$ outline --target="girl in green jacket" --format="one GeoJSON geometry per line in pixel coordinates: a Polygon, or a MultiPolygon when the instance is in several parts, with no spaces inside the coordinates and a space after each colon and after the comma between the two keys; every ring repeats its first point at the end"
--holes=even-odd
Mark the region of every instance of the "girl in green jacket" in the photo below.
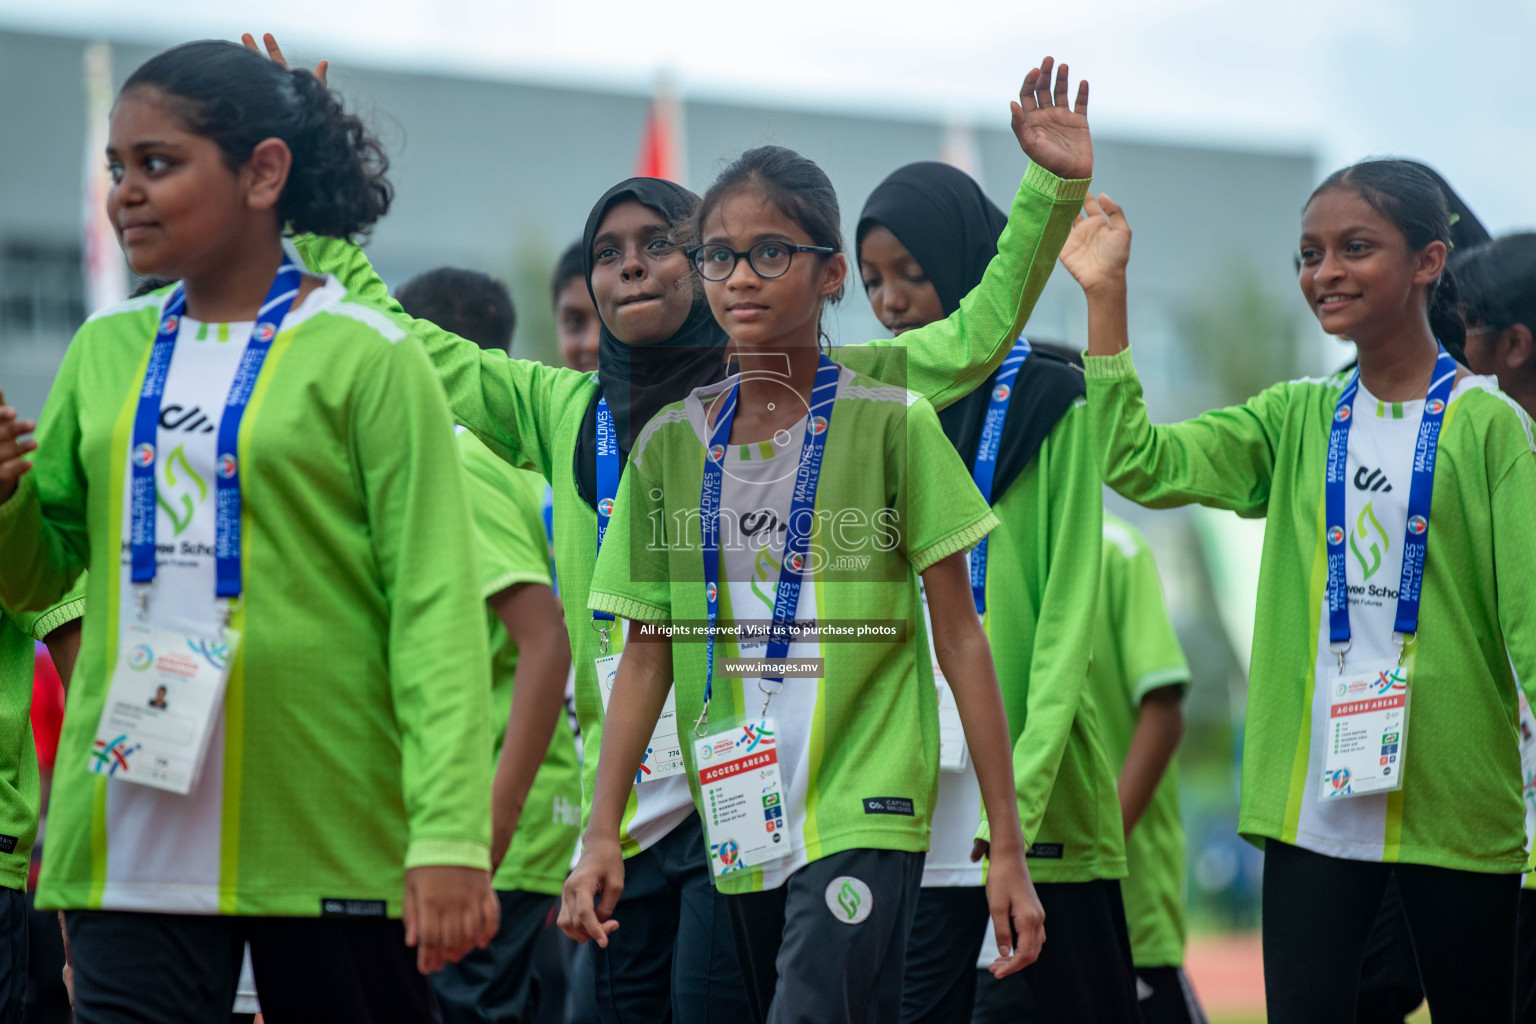
{"type": "Polygon", "coordinates": [[[426,357],[393,322],[332,279],[303,274],[283,253],[285,228],[344,237],[365,230],[387,211],[391,195],[379,145],[322,84],[225,42],[195,42],[155,56],[128,77],[111,115],[107,212],[136,273],[180,280],[177,285],[97,312],[76,334],[44,409],[36,443],[11,409],[0,407],[0,599],[19,611],[48,606],[89,566],[86,621],[62,737],[38,904],[65,910],[75,963],[75,1009],[82,1021],[118,1020],[125,1007],[144,1020],[201,1022],[227,1017],[247,940],[270,1020],[423,1021],[433,1012],[425,975],[491,938],[499,915],[489,876],[489,661],[471,565],[468,506],[447,406],[426,357]]]}
{"type": "Polygon", "coordinates": [[[1526,844],[1516,721],[1517,685],[1536,682],[1536,534],[1529,525],[1536,475],[1530,420],[1490,379],[1474,376],[1444,352],[1462,341],[1454,284],[1445,269],[1450,227],[1444,194],[1428,172],[1403,160],[1359,163],[1327,177],[1305,205],[1299,248],[1300,290],[1324,330],[1354,342],[1359,371],[1277,384],[1245,404],[1164,427],[1149,423],[1127,346],[1125,275],[1131,235],[1121,208],[1105,197],[1090,203],[1062,257],[1089,297],[1088,399],[1104,476],[1121,494],[1154,508],[1197,502],[1267,519],[1251,670],[1239,829],[1265,848],[1264,949],[1269,1020],[1278,1024],[1352,1021],[1363,946],[1389,875],[1396,876],[1435,1021],[1512,1021],[1515,915],[1526,844]]]}

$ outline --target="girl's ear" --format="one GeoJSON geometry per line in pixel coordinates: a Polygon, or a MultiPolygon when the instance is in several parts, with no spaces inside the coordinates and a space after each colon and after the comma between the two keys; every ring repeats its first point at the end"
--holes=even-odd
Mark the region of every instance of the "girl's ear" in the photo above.
{"type": "Polygon", "coordinates": [[[1445,270],[1448,252],[1445,242],[1436,240],[1431,242],[1417,254],[1414,275],[1414,284],[1431,287],[1445,270]]]}
{"type": "Polygon", "coordinates": [[[1497,359],[1509,368],[1519,370],[1530,369],[1536,362],[1536,341],[1530,328],[1526,324],[1517,323],[1503,331],[1496,342],[1495,354],[1497,359]]]}
{"type": "Polygon", "coordinates": [[[822,266],[818,289],[819,297],[826,298],[838,293],[843,286],[848,273],[848,262],[845,254],[840,252],[827,256],[822,266]]]}
{"type": "Polygon", "coordinates": [[[284,141],[275,137],[263,140],[254,147],[250,157],[240,171],[248,208],[255,210],[266,210],[275,209],[291,170],[292,156],[290,149],[284,141]]]}

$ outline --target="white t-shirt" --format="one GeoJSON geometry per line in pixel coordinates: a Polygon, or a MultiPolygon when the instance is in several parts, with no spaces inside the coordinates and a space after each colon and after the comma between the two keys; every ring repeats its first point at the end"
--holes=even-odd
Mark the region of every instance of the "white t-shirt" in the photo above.
{"type": "MultiPolygon", "coordinates": [[[[1397,659],[1399,651],[1394,635],[1413,462],[1425,400],[1395,403],[1379,401],[1361,385],[1355,398],[1348,446],[1345,495],[1346,571],[1352,643],[1346,655],[1345,672],[1358,671],[1374,662],[1397,659]]],[[[1297,829],[1296,845],[1328,856],[1376,861],[1382,858],[1389,793],[1381,793],[1321,802],[1318,796],[1327,744],[1331,685],[1339,676],[1338,656],[1330,649],[1330,625],[1325,596],[1321,612],[1311,716],[1311,737],[1308,770],[1297,829]]],[[[1412,718],[1407,722],[1403,757],[1412,757],[1412,718]]],[[[1457,395],[1477,378],[1467,377],[1452,392],[1457,395]]]]}
{"type": "MultiPolygon", "coordinates": [[[[798,465],[806,430],[804,419],[767,441],[728,445],[722,473],[720,541],[731,620],[772,621],[798,465]]],[[[820,688],[828,681],[806,678],[786,678],[769,705],[768,716],[774,720],[788,826],[794,854],[763,866],[763,889],[775,888],[806,863],[804,830],[810,767],[809,748],[820,688]]],[[[802,623],[814,621],[817,614],[814,556],[808,558],[794,619],[802,623]]],[[[744,680],[745,710],[754,717],[761,709],[764,694],[756,680],[744,680]]],[[[820,658],[820,642],[791,643],[786,658],[820,658]]],[[[743,657],[766,657],[766,643],[742,644],[743,657]]],[[[778,689],[779,683],[765,683],[769,689],[778,689]]]]}
{"type": "MultiPolygon", "coordinates": [[[[218,429],[233,379],[252,332],[254,322],[206,323],[184,316],[165,384],[156,441],[156,525],[157,575],[150,592],[150,613],[215,625],[220,615],[215,594],[215,498],[218,429]]],[[[223,811],[223,716],[214,726],[197,785],[187,796],[112,779],[107,784],[106,813],[110,837],[102,904],[113,909],[169,909],[178,896],[162,879],[164,863],[183,863],[183,912],[216,913],[219,908],[208,896],[218,888],[223,811]]],[[[282,325],[284,331],[345,297],[345,289],[332,277],[289,312],[282,325]]],[[[131,551],[126,540],[121,553],[120,606],[129,615],[137,599],[131,577],[131,551]]],[[[131,537],[130,451],[121,452],[124,468],[123,537],[131,537]]]]}

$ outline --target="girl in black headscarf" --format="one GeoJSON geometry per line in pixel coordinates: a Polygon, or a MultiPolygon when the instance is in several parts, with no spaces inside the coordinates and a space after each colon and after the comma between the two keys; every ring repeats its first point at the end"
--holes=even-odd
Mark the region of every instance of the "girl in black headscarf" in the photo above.
{"type": "MultiPolygon", "coordinates": [[[[1047,939],[1038,962],[998,986],[1025,978],[1045,1020],[1138,1021],[1136,989],[1118,879],[1125,875],[1124,841],[1115,780],[1087,694],[1099,571],[1102,511],[1101,487],[1080,402],[1085,389],[1081,372],[1054,354],[1033,350],[1022,337],[1007,361],[980,387],[939,414],[942,424],[1002,523],[972,554],[973,593],[994,653],[1015,751],[1015,783],[1032,876],[1047,919],[1047,939]]],[[[878,318],[896,335],[949,315],[978,280],[993,255],[1006,218],[967,174],[941,163],[916,163],[894,172],[869,196],[858,225],[858,258],[866,293],[878,318]]],[[[931,842],[906,968],[903,1021],[970,1021],[977,980],[977,944],[988,918],[979,862],[985,841],[972,845],[980,812],[975,775],[965,768],[942,773],[931,842]]]]}

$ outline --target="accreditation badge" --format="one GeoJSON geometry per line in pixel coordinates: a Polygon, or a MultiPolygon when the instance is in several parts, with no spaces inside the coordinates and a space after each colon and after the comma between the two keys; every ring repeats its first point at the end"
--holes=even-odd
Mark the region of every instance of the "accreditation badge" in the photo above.
{"type": "Polygon", "coordinates": [[[937,691],[938,715],[940,742],[939,766],[942,772],[962,772],[966,770],[969,760],[963,725],[952,690],[934,653],[933,630],[926,590],[920,583],[920,590],[924,623],[929,641],[932,669],[937,691]]]}
{"type": "Polygon", "coordinates": [[[715,731],[693,742],[706,841],[714,877],[776,861],[793,853],[793,843],[777,751],[774,720],[763,717],[715,731]]]}
{"type": "Polygon", "coordinates": [[[1319,792],[1321,801],[1395,791],[1401,789],[1405,750],[1409,684],[1407,667],[1392,657],[1328,679],[1329,714],[1323,772],[1319,792]]]}
{"type": "Polygon", "coordinates": [[[197,783],[241,635],[235,630],[171,620],[152,620],[125,622],[120,628],[119,653],[89,759],[91,773],[186,795],[197,783]]]}
{"type": "MultiPolygon", "coordinates": [[[[647,745],[647,749],[636,777],[636,784],[681,775],[685,770],[684,758],[678,730],[675,703],[675,687],[669,686],[661,715],[647,745]]],[[[622,655],[617,653],[595,658],[599,691],[605,716],[607,712],[622,655]]]]}

